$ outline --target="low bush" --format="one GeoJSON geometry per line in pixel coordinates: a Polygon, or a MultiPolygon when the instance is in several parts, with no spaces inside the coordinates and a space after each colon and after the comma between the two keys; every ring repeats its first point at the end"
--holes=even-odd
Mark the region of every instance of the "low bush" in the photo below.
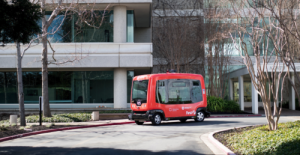
{"type": "MultiPolygon", "coordinates": [[[[46,122],[50,123],[57,122],[83,122],[91,120],[91,113],[89,112],[86,112],[82,113],[74,113],[58,114],[54,114],[53,117],[42,117],[42,122],[46,122]]],[[[28,116],[25,118],[27,123],[38,123],[39,121],[39,115],[30,115],[32,116],[28,116]]],[[[0,121],[1,124],[5,123],[9,123],[9,120],[4,120],[0,121]]],[[[20,118],[17,119],[18,123],[20,122],[20,118]]]]}
{"type": "Polygon", "coordinates": [[[238,104],[234,101],[230,100],[225,100],[221,98],[212,96],[208,96],[207,99],[207,110],[211,112],[228,112],[232,113],[233,111],[233,113],[240,112],[240,108],[238,104]]]}

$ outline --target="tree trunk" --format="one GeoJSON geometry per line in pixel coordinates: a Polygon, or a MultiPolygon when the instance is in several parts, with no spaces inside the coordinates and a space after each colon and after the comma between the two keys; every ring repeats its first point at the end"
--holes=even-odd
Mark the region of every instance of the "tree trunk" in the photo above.
{"type": "MultiPolygon", "coordinates": [[[[43,15],[42,22],[42,35],[43,33],[42,40],[43,49],[42,52],[42,87],[43,105],[43,113],[44,117],[52,117],[50,109],[49,101],[48,90],[48,70],[47,49],[47,27],[46,20],[45,15],[44,17],[43,15]]],[[[44,15],[44,11],[43,14],[44,15]]]]}
{"type": "Polygon", "coordinates": [[[20,119],[20,125],[22,126],[26,126],[25,117],[24,100],[23,86],[22,73],[22,60],[20,47],[20,43],[18,42],[16,42],[17,52],[17,56],[18,60],[17,65],[17,72],[18,88],[18,97],[19,103],[20,119]]]}

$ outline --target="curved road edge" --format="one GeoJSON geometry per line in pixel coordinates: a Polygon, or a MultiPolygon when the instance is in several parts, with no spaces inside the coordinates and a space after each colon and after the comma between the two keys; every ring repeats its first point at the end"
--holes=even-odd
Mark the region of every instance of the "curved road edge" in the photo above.
{"type": "Polygon", "coordinates": [[[40,134],[53,132],[60,131],[76,129],[87,128],[96,127],[105,126],[118,125],[131,124],[136,122],[120,122],[118,123],[111,123],[105,124],[89,125],[81,126],[69,127],[53,129],[43,130],[32,132],[21,134],[11,136],[2,138],[0,138],[0,142],[2,142],[15,139],[29,136],[40,134]]]}
{"type": "MultiPolygon", "coordinates": [[[[212,136],[215,134],[219,132],[222,132],[234,129],[235,128],[228,128],[226,129],[220,130],[208,133],[202,135],[201,138],[203,141],[214,153],[215,154],[220,155],[218,154],[227,155],[236,155],[236,154],[220,142],[212,136]]],[[[259,124],[257,125],[250,125],[238,127],[234,127],[237,128],[242,128],[254,126],[262,125],[264,124],[259,124]]]]}

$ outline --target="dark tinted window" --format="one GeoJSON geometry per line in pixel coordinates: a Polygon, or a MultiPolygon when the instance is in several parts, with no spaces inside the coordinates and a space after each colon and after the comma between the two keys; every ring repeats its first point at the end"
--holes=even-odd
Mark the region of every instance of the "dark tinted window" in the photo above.
{"type": "Polygon", "coordinates": [[[201,85],[199,80],[195,80],[197,81],[192,81],[193,83],[191,94],[192,103],[194,103],[199,102],[203,100],[202,97],[201,85]]]}
{"type": "Polygon", "coordinates": [[[132,96],[132,101],[133,99],[136,103],[137,100],[139,100],[143,103],[147,102],[147,94],[148,84],[148,80],[143,80],[141,81],[133,81],[132,96]]]}
{"type": "Polygon", "coordinates": [[[187,104],[194,103],[202,101],[202,96],[201,85],[199,80],[179,79],[173,79],[169,80],[159,80],[157,81],[156,92],[156,101],[157,103],[170,104],[187,104]]]}

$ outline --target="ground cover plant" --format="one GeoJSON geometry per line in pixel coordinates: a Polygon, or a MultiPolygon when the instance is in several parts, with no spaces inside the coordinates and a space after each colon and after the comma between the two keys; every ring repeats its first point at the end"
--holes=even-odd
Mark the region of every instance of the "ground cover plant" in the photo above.
{"type": "Polygon", "coordinates": [[[230,100],[225,100],[221,98],[213,96],[208,96],[207,99],[207,110],[210,112],[221,112],[236,113],[241,112],[239,105],[234,101],[230,100]]]}
{"type": "Polygon", "coordinates": [[[233,129],[232,130],[215,134],[214,137],[230,149],[237,154],[276,154],[280,155],[289,154],[299,154],[300,150],[300,121],[294,121],[296,122],[279,123],[279,128],[274,131],[270,131],[267,125],[250,127],[245,128],[233,129]]]}
{"type": "MultiPolygon", "coordinates": [[[[91,113],[89,112],[85,112],[81,113],[74,113],[58,114],[54,114],[53,117],[42,117],[42,121],[45,122],[49,123],[56,122],[83,122],[91,120],[91,113]]],[[[38,123],[39,121],[39,115],[29,115],[31,116],[26,116],[26,118],[25,118],[27,123],[38,123]]],[[[1,122],[0,120],[0,124],[7,123],[9,123],[9,120],[2,120],[1,122]]],[[[20,118],[18,118],[18,122],[19,124],[20,118]]]]}

